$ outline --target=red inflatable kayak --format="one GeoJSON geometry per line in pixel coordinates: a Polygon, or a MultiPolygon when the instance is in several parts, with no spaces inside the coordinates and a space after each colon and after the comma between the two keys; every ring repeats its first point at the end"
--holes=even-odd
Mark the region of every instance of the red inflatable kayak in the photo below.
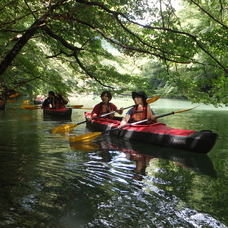
{"type": "MultiPolygon", "coordinates": [[[[213,147],[216,141],[218,134],[208,130],[198,131],[191,130],[177,129],[171,128],[166,125],[162,123],[154,123],[156,124],[144,125],[137,125],[127,126],[123,128],[111,131],[109,133],[126,139],[154,144],[155,145],[165,146],[175,148],[182,149],[199,153],[208,153],[213,147]]],[[[103,132],[118,127],[121,121],[101,118],[98,118],[91,121],[87,121],[87,126],[95,131],[99,131],[103,132]]]]}

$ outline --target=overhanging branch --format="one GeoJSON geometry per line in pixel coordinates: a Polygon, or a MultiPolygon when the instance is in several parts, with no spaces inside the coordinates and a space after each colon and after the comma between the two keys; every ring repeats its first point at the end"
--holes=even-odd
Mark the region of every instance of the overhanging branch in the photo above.
{"type": "MultiPolygon", "coordinates": [[[[82,50],[84,50],[84,49],[76,47],[72,45],[64,39],[56,34],[49,28],[46,25],[45,27],[44,25],[43,30],[46,31],[49,36],[58,41],[65,47],[74,52],[71,54],[67,54],[66,52],[62,51],[59,53],[51,57],[53,57],[57,56],[63,53],[64,54],[69,57],[70,57],[74,56],[77,62],[80,67],[88,76],[96,81],[101,85],[109,88],[114,89],[113,87],[109,86],[108,86],[104,84],[94,75],[89,71],[86,68],[81,62],[78,57],[78,53],[82,50]]],[[[50,57],[51,56],[47,57],[50,58],[50,57]]]]}
{"type": "Polygon", "coordinates": [[[66,0],[59,0],[58,2],[50,7],[48,11],[32,24],[28,30],[24,33],[14,46],[7,54],[4,58],[2,62],[0,64],[0,75],[2,75],[11,64],[15,57],[17,56],[28,41],[35,33],[38,29],[46,23],[46,20],[56,8],[60,7],[66,0]]]}
{"type": "Polygon", "coordinates": [[[223,23],[217,19],[212,15],[208,12],[201,6],[195,1],[193,0],[188,0],[197,6],[200,10],[206,14],[213,20],[224,27],[226,29],[228,29],[228,26],[227,26],[223,23]]]}
{"type": "MultiPolygon", "coordinates": [[[[203,46],[196,36],[192,35],[192,34],[181,31],[175,30],[169,28],[161,27],[155,27],[147,25],[143,25],[137,22],[130,19],[125,15],[122,13],[110,10],[103,4],[99,2],[88,2],[84,0],[77,0],[78,3],[82,3],[83,4],[96,6],[100,8],[101,8],[107,12],[116,16],[121,16],[129,22],[133,24],[137,25],[141,27],[150,29],[155,30],[161,30],[170,32],[178,34],[184,35],[191,38],[196,44],[199,48],[214,60],[226,73],[228,73],[228,69],[203,46]]],[[[111,42],[122,47],[126,49],[129,49],[140,52],[136,47],[136,49],[128,47],[129,46],[120,45],[115,41],[110,38],[106,37],[104,33],[101,32],[101,30],[100,30],[100,34],[111,42]]],[[[190,63],[188,62],[181,62],[175,61],[163,56],[153,53],[146,51],[144,53],[150,54],[165,60],[168,61],[178,63],[190,63]]],[[[228,28],[228,27],[219,21],[211,15],[201,7],[201,11],[202,10],[206,13],[214,20],[226,28],[228,28]]],[[[189,0],[196,4],[198,4],[193,1],[195,0],[189,0]]]]}
{"type": "Polygon", "coordinates": [[[102,83],[99,79],[86,69],[82,63],[79,59],[77,55],[75,54],[74,56],[77,62],[80,67],[88,76],[96,81],[101,85],[105,87],[107,87],[114,90],[114,87],[108,86],[102,83]]]}

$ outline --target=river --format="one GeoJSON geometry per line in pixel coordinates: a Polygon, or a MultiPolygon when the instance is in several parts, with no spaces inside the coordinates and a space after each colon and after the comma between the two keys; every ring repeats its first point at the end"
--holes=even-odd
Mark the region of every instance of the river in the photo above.
{"type": "MultiPolygon", "coordinates": [[[[69,134],[52,134],[50,130],[62,124],[83,121],[85,109],[73,109],[72,119],[68,121],[44,119],[42,109],[32,110],[26,110],[19,107],[26,98],[20,98],[14,103],[8,103],[6,111],[0,111],[0,223],[0,227],[61,227],[65,228],[106,227],[142,228],[159,227],[228,227],[228,129],[228,108],[216,108],[202,104],[194,110],[166,117],[159,120],[171,127],[195,130],[211,130],[220,134],[214,147],[207,155],[194,153],[146,144],[126,141],[112,136],[103,136],[90,143],[73,145],[69,143],[69,136],[82,134],[90,132],[84,124],[79,125],[69,134]]],[[[197,105],[187,101],[160,99],[150,105],[157,115],[173,111],[191,108],[197,105]]],[[[70,104],[82,104],[87,108],[93,107],[100,99],[81,98],[70,99],[70,104]]],[[[119,107],[125,107],[133,104],[131,99],[123,98],[112,100],[119,107]]]]}

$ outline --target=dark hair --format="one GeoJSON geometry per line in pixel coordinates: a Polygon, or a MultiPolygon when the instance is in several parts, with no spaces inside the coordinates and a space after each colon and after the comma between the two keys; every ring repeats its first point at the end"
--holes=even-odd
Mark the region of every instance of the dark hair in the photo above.
{"type": "Polygon", "coordinates": [[[56,93],[56,98],[60,100],[64,98],[63,97],[60,93],[56,93]]]}
{"type": "Polygon", "coordinates": [[[144,91],[141,91],[137,92],[132,92],[132,99],[134,99],[136,97],[141,97],[143,102],[143,105],[146,106],[147,106],[147,102],[146,99],[147,101],[147,96],[145,92],[144,91]]]}
{"type": "Polygon", "coordinates": [[[55,93],[53,91],[49,91],[48,95],[49,94],[50,95],[55,96],[55,93]]]}
{"type": "Polygon", "coordinates": [[[104,91],[101,93],[101,97],[105,95],[106,93],[108,97],[111,101],[112,98],[112,95],[110,91],[104,91]]]}

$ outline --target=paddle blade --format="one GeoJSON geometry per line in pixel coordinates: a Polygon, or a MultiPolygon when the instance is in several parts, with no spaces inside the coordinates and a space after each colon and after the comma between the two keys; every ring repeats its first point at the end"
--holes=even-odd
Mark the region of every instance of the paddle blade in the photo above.
{"type": "Polygon", "coordinates": [[[101,145],[94,142],[87,142],[83,143],[79,142],[81,143],[70,143],[71,149],[79,151],[87,152],[91,152],[96,151],[100,149],[101,149],[101,145]]]}
{"type": "Polygon", "coordinates": [[[21,105],[20,107],[24,109],[35,110],[35,109],[39,109],[39,107],[36,107],[32,105],[21,105]]]}
{"type": "Polygon", "coordinates": [[[73,142],[88,142],[93,140],[100,136],[102,133],[103,132],[91,132],[93,133],[89,133],[82,135],[70,137],[69,141],[72,143],[73,142]]]}
{"type": "Polygon", "coordinates": [[[82,105],[71,105],[71,107],[76,109],[80,109],[84,106],[82,105]]]}
{"type": "Polygon", "coordinates": [[[189,111],[198,107],[199,106],[194,107],[189,109],[177,111],[173,112],[175,113],[173,114],[180,113],[184,112],[189,111]]]}
{"type": "Polygon", "coordinates": [[[27,104],[30,103],[30,100],[25,100],[24,99],[23,104],[27,104]]]}
{"type": "Polygon", "coordinates": [[[7,103],[15,103],[16,102],[15,98],[14,100],[7,100],[7,103]]]}
{"type": "Polygon", "coordinates": [[[155,96],[149,99],[147,99],[147,103],[149,104],[155,102],[156,101],[161,97],[159,96],[155,96]]]}
{"type": "Polygon", "coordinates": [[[50,132],[55,133],[62,133],[69,132],[78,125],[76,124],[71,123],[73,124],[68,124],[62,125],[51,130],[53,131],[50,132]]]}

